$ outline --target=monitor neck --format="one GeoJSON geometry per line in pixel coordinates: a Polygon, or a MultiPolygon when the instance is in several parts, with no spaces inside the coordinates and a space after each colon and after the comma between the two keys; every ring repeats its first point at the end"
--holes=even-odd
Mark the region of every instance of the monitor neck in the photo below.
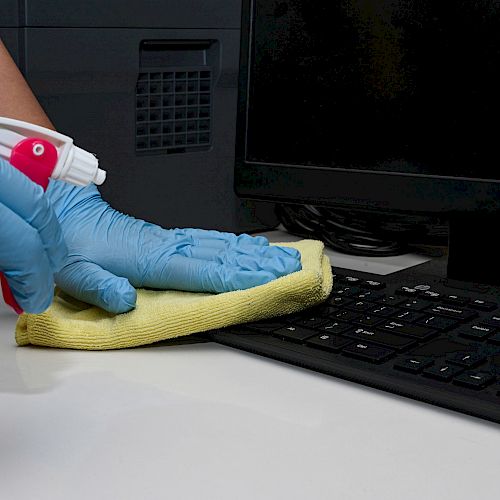
{"type": "Polygon", "coordinates": [[[499,242],[500,214],[496,213],[477,213],[451,215],[449,223],[449,249],[447,275],[449,279],[495,285],[500,285],[500,246],[499,242]]]}

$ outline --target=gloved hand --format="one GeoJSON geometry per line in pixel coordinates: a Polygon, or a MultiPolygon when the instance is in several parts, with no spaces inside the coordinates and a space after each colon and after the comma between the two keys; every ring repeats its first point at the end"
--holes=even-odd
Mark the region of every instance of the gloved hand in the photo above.
{"type": "Polygon", "coordinates": [[[17,302],[26,312],[37,313],[44,311],[52,302],[54,285],[54,273],[61,269],[66,260],[67,252],[61,229],[54,212],[43,192],[43,189],[0,157],[0,219],[1,223],[0,246],[0,270],[5,276],[17,302]]]}
{"type": "Polygon", "coordinates": [[[94,184],[83,188],[73,187],[58,181],[51,181],[47,193],[62,229],[69,252],[65,265],[55,276],[56,285],[74,297],[114,313],[126,312],[134,308],[136,300],[136,287],[143,287],[203,292],[222,292],[248,288],[266,283],[276,278],[301,269],[299,252],[294,249],[269,246],[267,238],[195,229],[166,229],[123,214],[111,208],[102,198],[94,184]]]}

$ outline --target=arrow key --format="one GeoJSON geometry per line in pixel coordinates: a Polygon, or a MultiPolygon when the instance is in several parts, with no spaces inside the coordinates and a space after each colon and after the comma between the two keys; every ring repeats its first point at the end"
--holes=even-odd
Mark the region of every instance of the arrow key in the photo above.
{"type": "Polygon", "coordinates": [[[483,371],[468,371],[456,377],[453,381],[453,383],[477,390],[480,390],[484,388],[495,381],[495,377],[491,373],[483,371]]]}
{"type": "Polygon", "coordinates": [[[270,334],[272,335],[286,340],[301,342],[318,333],[313,330],[292,325],[276,330],[270,334]]]}
{"type": "Polygon", "coordinates": [[[478,353],[470,352],[457,352],[447,356],[446,361],[467,368],[473,368],[479,365],[487,359],[478,353]]]}
{"type": "Polygon", "coordinates": [[[423,375],[445,382],[449,381],[455,376],[459,374],[464,371],[463,368],[456,366],[444,363],[439,363],[434,365],[423,370],[423,375]]]}
{"type": "Polygon", "coordinates": [[[414,374],[421,373],[423,369],[433,364],[433,359],[429,357],[425,357],[413,356],[398,361],[394,364],[394,368],[400,370],[412,373],[414,374]]]}

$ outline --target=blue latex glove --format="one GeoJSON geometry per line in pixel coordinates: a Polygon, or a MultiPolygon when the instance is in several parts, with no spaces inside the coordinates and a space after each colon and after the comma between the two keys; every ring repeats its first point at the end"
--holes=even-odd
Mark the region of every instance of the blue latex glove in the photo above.
{"type": "Polygon", "coordinates": [[[276,278],[301,269],[299,252],[294,249],[269,246],[267,238],[195,229],[166,229],[123,214],[111,208],[102,198],[94,185],[83,188],[72,187],[57,181],[51,181],[47,193],[61,226],[69,252],[64,268],[55,275],[57,285],[72,296],[114,313],[126,312],[134,308],[136,300],[136,288],[143,287],[203,292],[224,292],[247,288],[266,283],[276,278]]]}
{"type": "Polygon", "coordinates": [[[26,312],[37,313],[44,311],[52,302],[54,285],[54,273],[61,269],[66,260],[67,252],[61,229],[54,212],[43,192],[43,189],[2,159],[0,159],[0,218],[1,224],[0,247],[0,269],[4,274],[17,302],[26,312]]]}

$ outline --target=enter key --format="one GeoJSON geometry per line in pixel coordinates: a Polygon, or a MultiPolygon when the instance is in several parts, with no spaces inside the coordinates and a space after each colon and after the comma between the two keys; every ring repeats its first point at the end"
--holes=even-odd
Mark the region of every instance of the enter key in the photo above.
{"type": "Polygon", "coordinates": [[[398,351],[402,351],[414,346],[416,344],[414,340],[410,338],[395,335],[381,331],[361,328],[355,328],[343,333],[343,336],[358,340],[366,341],[386,347],[389,347],[398,351]]]}

